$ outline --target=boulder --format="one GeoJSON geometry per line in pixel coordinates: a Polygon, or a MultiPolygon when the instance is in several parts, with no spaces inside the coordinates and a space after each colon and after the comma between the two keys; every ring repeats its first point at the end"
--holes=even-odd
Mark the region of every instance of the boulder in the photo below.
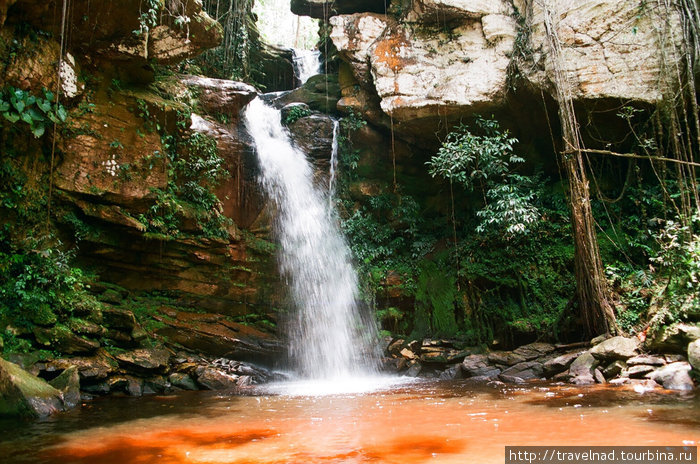
{"type": "Polygon", "coordinates": [[[73,366],[77,368],[80,380],[94,383],[95,381],[104,380],[118,369],[118,364],[110,354],[101,348],[94,356],[86,357],[73,357],[69,359],[60,358],[53,360],[47,364],[46,370],[49,372],[64,371],[73,366]]]}
{"type": "Polygon", "coordinates": [[[580,351],[573,351],[575,352],[566,353],[556,357],[548,360],[543,364],[544,374],[549,377],[555,375],[568,369],[572,362],[577,358],[584,352],[580,351]]]}
{"type": "Polygon", "coordinates": [[[648,365],[638,364],[630,367],[627,370],[622,372],[622,375],[631,378],[641,378],[655,369],[654,366],[648,365]]]}
{"type": "Polygon", "coordinates": [[[506,376],[518,377],[524,380],[541,377],[543,373],[543,364],[536,361],[526,361],[514,365],[502,372],[501,377],[506,376]]]}
{"type": "Polygon", "coordinates": [[[58,325],[48,328],[34,326],[33,331],[36,341],[41,345],[66,354],[87,354],[94,353],[100,346],[99,342],[78,336],[67,327],[58,325]]]}
{"type": "Polygon", "coordinates": [[[296,102],[306,103],[312,110],[320,111],[324,113],[335,113],[341,94],[337,76],[328,74],[319,74],[309,78],[305,84],[290,92],[284,94],[275,100],[273,104],[279,107],[296,102]]]}
{"type": "Polygon", "coordinates": [[[420,357],[421,362],[431,364],[449,364],[461,362],[470,351],[458,350],[453,348],[442,346],[422,346],[420,357]]]}
{"type": "Polygon", "coordinates": [[[45,417],[64,409],[63,396],[61,392],[42,379],[25,371],[17,365],[4,360],[0,358],[0,417],[45,417]]]}
{"type": "Polygon", "coordinates": [[[484,378],[495,378],[501,373],[501,369],[494,366],[489,363],[488,356],[483,354],[475,354],[473,355],[466,356],[461,365],[461,369],[464,377],[469,378],[475,377],[484,378]]]}
{"type": "Polygon", "coordinates": [[[174,372],[168,377],[168,381],[175,387],[185,390],[199,390],[194,380],[188,374],[179,372],[174,372]]]}
{"type": "Polygon", "coordinates": [[[501,381],[507,384],[521,384],[525,383],[525,379],[515,376],[501,374],[498,377],[501,381]]]}
{"type": "Polygon", "coordinates": [[[693,382],[689,375],[691,367],[687,362],[675,362],[666,365],[646,375],[646,377],[651,379],[662,385],[666,389],[681,391],[688,391],[693,390],[694,386],[693,382]]]}
{"type": "Polygon", "coordinates": [[[555,351],[555,346],[551,344],[545,343],[536,342],[536,343],[527,344],[519,347],[513,351],[516,355],[521,356],[525,361],[529,361],[549,354],[555,351]]]}
{"type": "Polygon", "coordinates": [[[388,345],[387,349],[387,353],[393,356],[399,356],[405,341],[405,340],[400,338],[394,340],[388,345]]]}
{"type": "Polygon", "coordinates": [[[488,361],[493,364],[503,365],[508,366],[512,366],[516,364],[524,362],[525,360],[523,357],[511,351],[495,351],[488,354],[488,361]]]}
{"type": "Polygon", "coordinates": [[[288,126],[294,143],[304,151],[312,159],[328,161],[331,156],[334,134],[334,127],[335,123],[331,117],[326,115],[310,115],[298,119],[288,126]]]}
{"type": "Polygon", "coordinates": [[[122,367],[137,372],[165,372],[169,369],[170,353],[168,350],[160,348],[147,348],[143,349],[137,349],[118,354],[116,358],[122,367]]]}
{"type": "Polygon", "coordinates": [[[181,82],[196,91],[199,107],[208,115],[215,116],[224,115],[234,119],[238,119],[244,107],[255,98],[258,92],[255,88],[250,85],[241,82],[196,76],[180,76],[181,82]]]}
{"type": "Polygon", "coordinates": [[[459,365],[455,365],[445,370],[439,374],[439,380],[453,380],[461,378],[462,373],[459,365]]]}
{"type": "Polygon", "coordinates": [[[201,367],[196,369],[196,379],[199,384],[206,389],[211,390],[234,390],[238,388],[238,382],[239,376],[235,375],[231,375],[221,371],[221,370],[209,367],[201,367]]]}
{"type": "Polygon", "coordinates": [[[407,370],[405,373],[406,376],[411,377],[418,377],[421,373],[423,369],[421,364],[418,362],[414,362],[407,370]]]}
{"type": "Polygon", "coordinates": [[[621,336],[617,336],[608,339],[597,345],[590,350],[591,355],[599,360],[625,360],[636,355],[639,347],[639,341],[635,338],[628,338],[621,336]]]}
{"type": "Polygon", "coordinates": [[[666,360],[663,357],[644,354],[627,359],[626,363],[630,366],[641,365],[659,366],[667,364],[666,360]]]}
{"type": "Polygon", "coordinates": [[[593,373],[598,363],[597,361],[590,352],[585,352],[575,359],[572,363],[569,369],[569,375],[572,383],[580,385],[588,384],[592,384],[595,382],[593,373]]]}
{"type": "Polygon", "coordinates": [[[623,370],[627,368],[627,364],[623,361],[619,360],[615,360],[603,369],[603,373],[606,378],[609,379],[619,375],[623,370]]]}
{"type": "Polygon", "coordinates": [[[687,350],[688,356],[688,360],[691,365],[696,371],[700,372],[700,340],[695,340],[689,344],[687,350]]]}
{"type": "Polygon", "coordinates": [[[72,408],[80,404],[81,399],[80,392],[80,381],[78,369],[76,366],[71,366],[66,369],[57,377],[49,382],[50,385],[63,393],[63,401],[66,408],[72,408]]]}
{"type": "Polygon", "coordinates": [[[125,332],[131,332],[136,327],[137,321],[132,311],[110,307],[105,307],[102,311],[102,324],[106,327],[114,329],[119,329],[125,332]]]}
{"type": "Polygon", "coordinates": [[[607,380],[602,372],[599,368],[596,368],[593,373],[596,383],[604,384],[607,383],[607,380]]]}
{"type": "Polygon", "coordinates": [[[700,324],[684,323],[681,322],[670,325],[662,326],[656,333],[652,339],[647,341],[650,350],[656,352],[667,353],[686,354],[688,344],[696,340],[700,339],[700,324]]]}

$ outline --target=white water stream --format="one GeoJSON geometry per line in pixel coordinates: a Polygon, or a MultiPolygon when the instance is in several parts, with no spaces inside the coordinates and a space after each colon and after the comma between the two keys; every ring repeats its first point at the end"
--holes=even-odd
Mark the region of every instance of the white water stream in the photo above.
{"type": "Polygon", "coordinates": [[[321,58],[321,53],[317,50],[305,50],[293,49],[293,62],[295,74],[302,85],[312,76],[322,73],[321,58]]]}
{"type": "Polygon", "coordinates": [[[373,319],[361,317],[357,304],[358,292],[357,276],[351,262],[350,251],[329,208],[328,193],[314,186],[312,166],[303,152],[294,146],[281,120],[279,111],[257,99],[250,103],[245,112],[245,124],[254,141],[260,163],[262,184],[266,192],[277,207],[276,230],[281,247],[279,260],[282,273],[288,281],[291,295],[296,308],[289,328],[291,361],[299,378],[323,380],[342,383],[376,373],[377,359],[377,332],[373,319]]]}

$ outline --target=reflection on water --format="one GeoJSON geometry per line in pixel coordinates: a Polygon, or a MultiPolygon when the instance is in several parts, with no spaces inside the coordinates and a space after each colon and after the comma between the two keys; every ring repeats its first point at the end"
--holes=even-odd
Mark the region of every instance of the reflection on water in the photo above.
{"type": "Polygon", "coordinates": [[[0,423],[2,463],[126,464],[235,463],[417,463],[426,461],[444,463],[503,463],[505,445],[691,445],[700,442],[700,405],[695,397],[672,394],[639,394],[632,391],[602,387],[579,388],[547,385],[495,388],[463,382],[429,382],[423,381],[373,393],[314,396],[293,396],[271,395],[268,388],[257,396],[235,397],[198,392],[173,396],[138,399],[114,398],[94,402],[82,409],[42,422],[21,426],[0,423]]]}

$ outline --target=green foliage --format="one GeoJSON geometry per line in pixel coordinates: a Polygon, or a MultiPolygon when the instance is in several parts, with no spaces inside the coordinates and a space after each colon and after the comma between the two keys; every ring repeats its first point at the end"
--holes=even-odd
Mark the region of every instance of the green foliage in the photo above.
{"type": "MultiPolygon", "coordinates": [[[[418,277],[415,298],[415,303],[417,307],[417,315],[429,314],[430,334],[434,336],[445,337],[450,337],[455,335],[458,329],[455,317],[455,303],[457,295],[457,287],[455,277],[445,272],[445,268],[432,261],[424,261],[418,277]]],[[[425,334],[419,334],[414,328],[413,339],[425,334]]]]}
{"type": "Polygon", "coordinates": [[[82,271],[70,265],[72,253],[62,251],[60,242],[50,244],[31,239],[20,245],[11,241],[6,227],[0,233],[0,326],[12,325],[29,328],[35,324],[42,325],[54,325],[58,320],[67,318],[74,312],[88,312],[97,306],[96,300],[85,291],[88,282],[82,271]]]}
{"type": "Polygon", "coordinates": [[[223,26],[223,40],[221,46],[206,51],[197,58],[183,64],[187,66],[195,66],[199,68],[200,73],[212,77],[237,80],[247,82],[262,88],[260,84],[264,78],[262,54],[263,46],[255,26],[255,18],[252,12],[254,0],[205,0],[203,4],[205,11],[223,26]]]}
{"type": "Polygon", "coordinates": [[[307,107],[301,106],[295,106],[290,109],[283,120],[283,124],[288,126],[292,124],[298,120],[311,114],[311,110],[307,107]]]}
{"type": "Polygon", "coordinates": [[[8,121],[12,124],[22,122],[28,125],[31,132],[35,138],[41,137],[45,132],[47,127],[50,123],[61,124],[65,122],[68,115],[66,109],[59,103],[55,103],[55,95],[46,89],[43,89],[43,96],[36,96],[29,92],[24,90],[15,88],[10,86],[0,90],[0,113],[4,119],[8,121]]]}
{"type": "Polygon", "coordinates": [[[223,165],[224,160],[219,155],[215,140],[208,136],[195,132],[186,139],[170,136],[162,136],[162,145],[168,154],[169,168],[167,189],[153,189],[156,200],[145,214],[140,215],[139,220],[145,226],[147,233],[154,238],[169,239],[177,237],[180,233],[182,218],[192,213],[205,236],[224,238],[228,237],[227,228],[232,222],[219,212],[220,203],[213,191],[228,174],[223,165]]]}
{"type": "Polygon", "coordinates": [[[141,10],[139,16],[139,28],[131,32],[138,37],[146,34],[154,27],[158,24],[158,16],[161,6],[161,0],[144,0],[141,6],[141,10]]]}
{"type": "Polygon", "coordinates": [[[430,174],[460,184],[469,191],[477,190],[483,193],[485,206],[476,214],[483,219],[477,228],[478,233],[490,230],[503,230],[508,238],[528,233],[539,217],[539,213],[533,203],[535,196],[530,179],[512,172],[513,166],[524,162],[523,158],[514,154],[513,149],[518,140],[509,136],[508,131],[502,131],[497,121],[476,117],[475,124],[479,133],[473,133],[468,126],[462,124],[449,134],[436,155],[427,163],[430,174]]]}

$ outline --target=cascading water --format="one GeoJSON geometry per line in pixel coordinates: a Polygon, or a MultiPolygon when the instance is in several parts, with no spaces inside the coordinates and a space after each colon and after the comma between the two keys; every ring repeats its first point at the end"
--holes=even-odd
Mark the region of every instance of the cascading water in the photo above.
{"type": "Polygon", "coordinates": [[[333,132],[331,156],[330,161],[328,195],[328,209],[330,215],[333,211],[333,200],[335,193],[335,189],[336,173],[338,161],[339,139],[339,134],[340,126],[339,121],[334,119],[333,122],[333,132]]]}
{"type": "Polygon", "coordinates": [[[360,377],[376,372],[377,360],[376,325],[368,318],[362,318],[357,303],[358,281],[351,262],[349,249],[334,219],[334,215],[329,214],[326,193],[314,186],[312,167],[304,153],[294,146],[281,120],[279,111],[256,99],[250,103],[245,112],[245,124],[254,141],[260,163],[262,185],[277,207],[276,229],[281,246],[280,265],[283,274],[290,281],[290,290],[296,309],[290,329],[290,356],[300,378],[334,380],[360,377]]]}
{"type": "Polygon", "coordinates": [[[321,52],[317,50],[305,50],[293,49],[293,63],[296,76],[302,85],[312,76],[322,73],[321,64],[321,52]]]}

